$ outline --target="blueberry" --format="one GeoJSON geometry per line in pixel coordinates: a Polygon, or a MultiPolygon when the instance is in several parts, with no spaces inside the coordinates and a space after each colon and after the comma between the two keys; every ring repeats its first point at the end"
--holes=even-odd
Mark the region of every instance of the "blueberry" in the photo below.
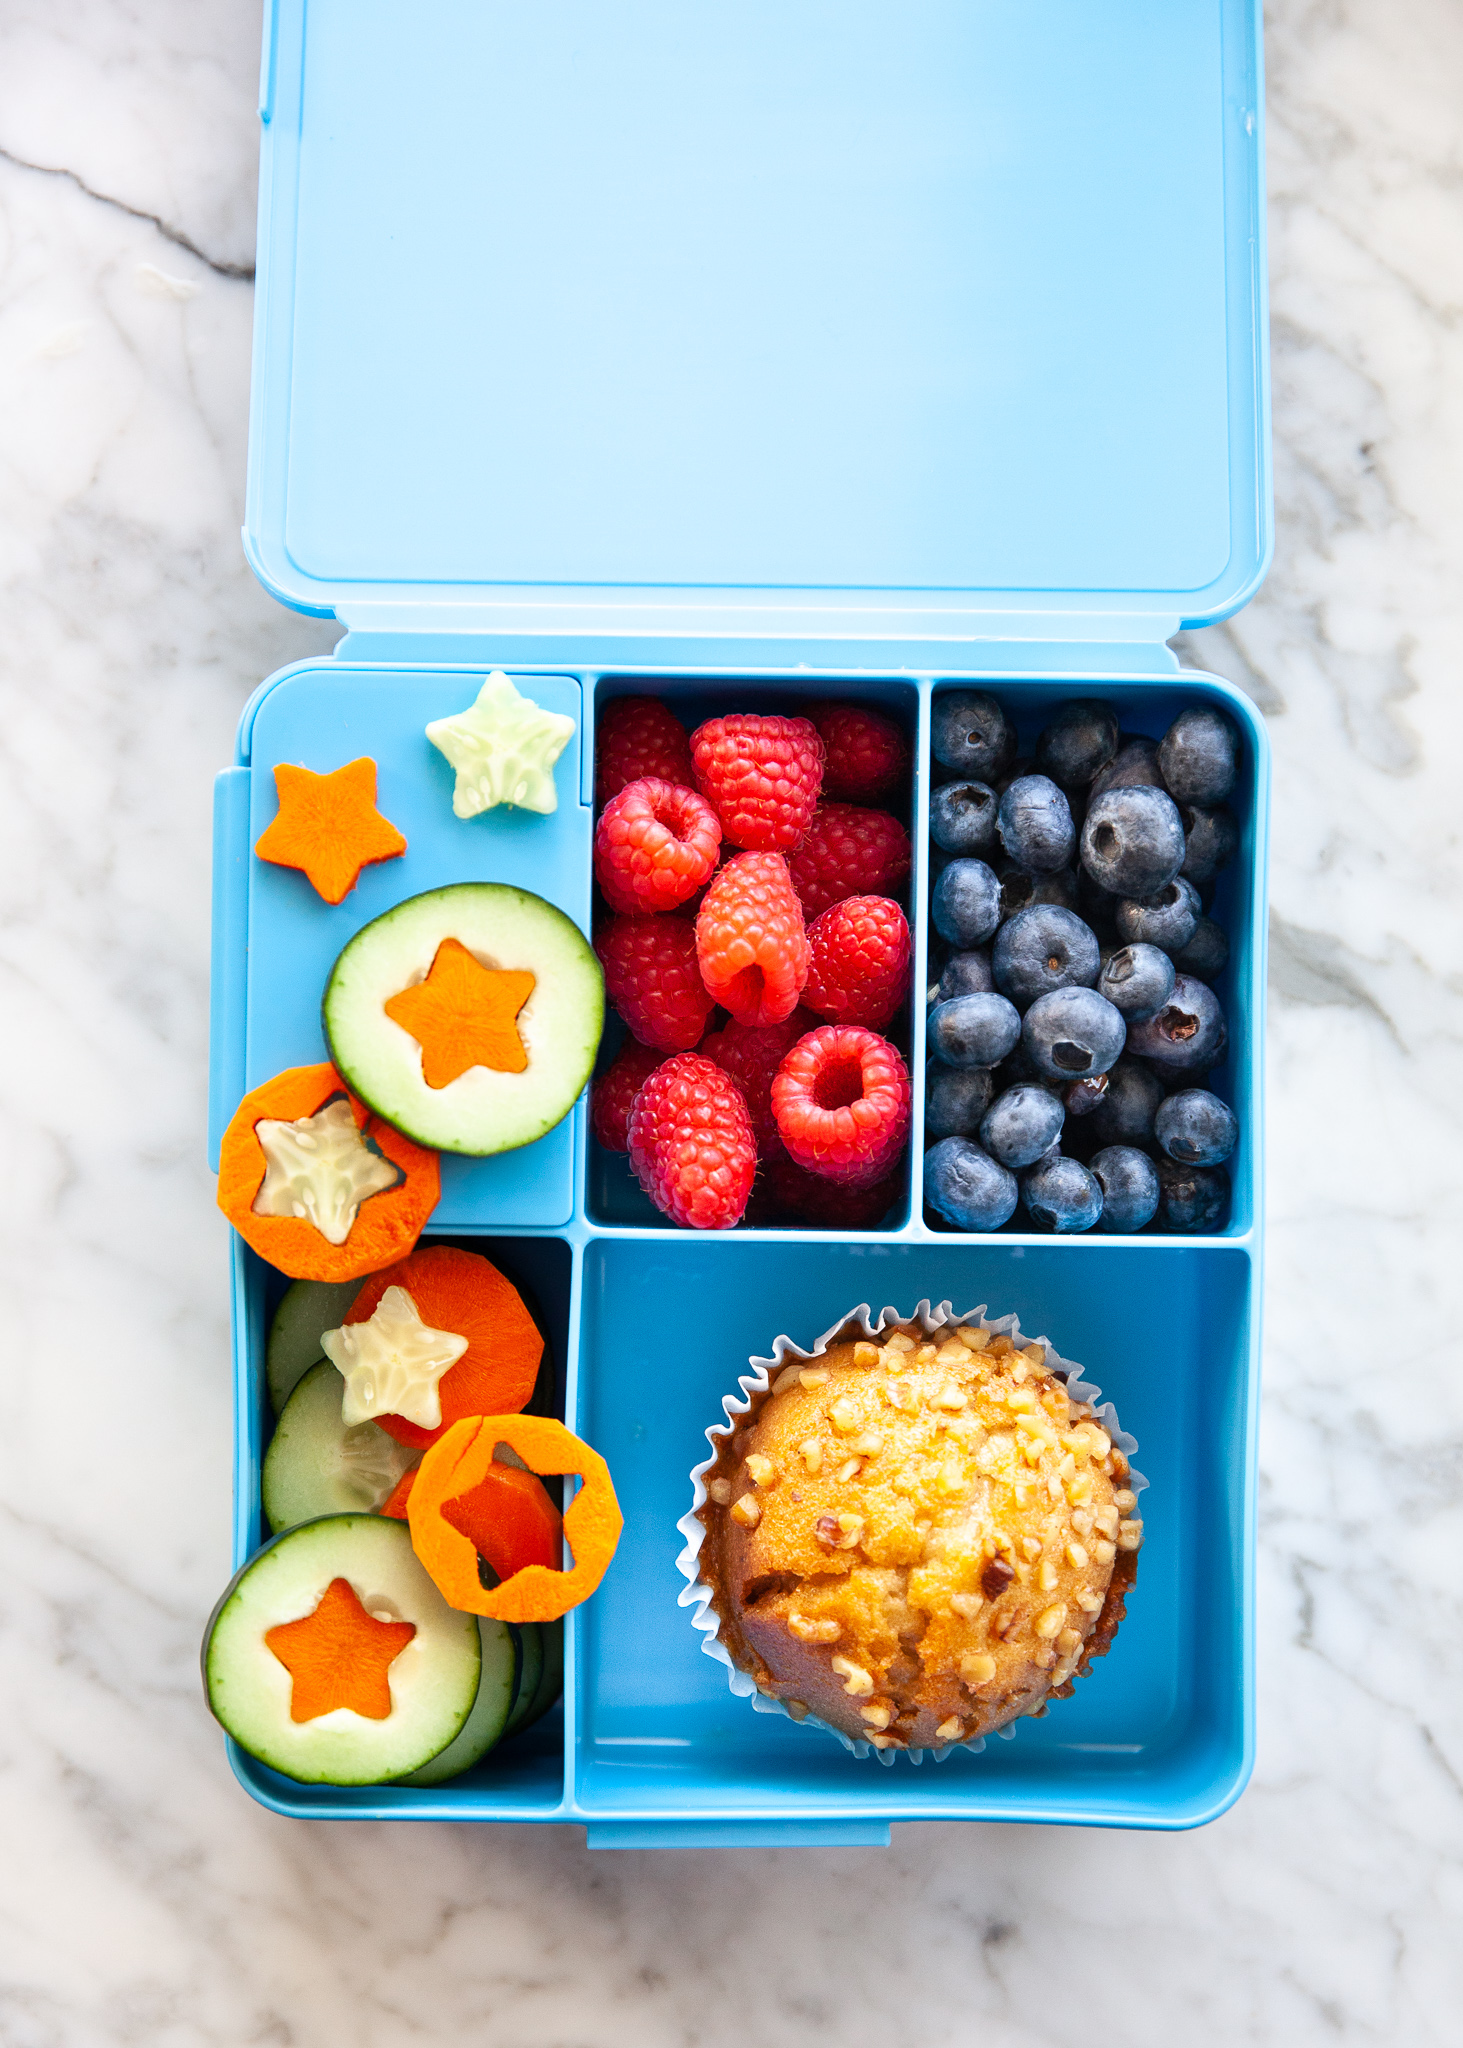
{"type": "Polygon", "coordinates": [[[989,951],[973,949],[953,953],[945,964],[932,1000],[947,1001],[959,996],[992,992],[994,986],[989,951]]]}
{"type": "Polygon", "coordinates": [[[1019,1083],[1030,1082],[1061,1098],[1065,1091],[1066,1083],[1038,1071],[1023,1042],[1017,1045],[1010,1056],[1000,1065],[995,1075],[996,1093],[1019,1083]]]}
{"type": "Polygon", "coordinates": [[[1000,993],[964,995],[938,1004],[928,1019],[928,1036],[931,1055],[956,1068],[994,1067],[1009,1054],[1021,1036],[1021,1020],[1014,1006],[1000,993]]]}
{"type": "Polygon", "coordinates": [[[1010,1088],[998,1096],[985,1115],[979,1129],[980,1140],[992,1157],[1007,1168],[1023,1169],[1033,1166],[1059,1141],[1064,1121],[1063,1104],[1057,1097],[1033,1083],[1022,1083],[1010,1088]]]}
{"type": "Polygon", "coordinates": [[[952,854],[965,855],[985,852],[994,842],[999,801],[994,791],[985,783],[966,779],[951,782],[933,790],[930,809],[930,832],[935,845],[952,854]]]}
{"type": "Polygon", "coordinates": [[[1179,804],[1211,806],[1223,803],[1232,791],[1236,775],[1238,733],[1229,719],[1208,707],[1195,707],[1178,714],[1158,748],[1158,760],[1167,789],[1179,804]]]}
{"type": "Polygon", "coordinates": [[[1124,942],[1154,944],[1175,957],[1192,939],[1201,915],[1199,893],[1187,879],[1178,877],[1161,890],[1145,898],[1127,899],[1118,902],[1115,912],[1116,930],[1124,942]]]}
{"type": "Polygon", "coordinates": [[[1064,1090],[1062,1099],[1068,1116],[1077,1119],[1089,1116],[1101,1105],[1110,1087],[1110,1072],[1105,1072],[1075,1079],[1064,1090]]]}
{"type": "Polygon", "coordinates": [[[1212,1092],[1200,1089],[1187,1089],[1168,1097],[1160,1106],[1155,1119],[1155,1137],[1163,1152],[1180,1164],[1208,1167],[1223,1164],[1233,1153],[1239,1134],[1238,1121],[1232,1109],[1212,1092]]]}
{"type": "Polygon", "coordinates": [[[1153,1161],[1146,1153],[1134,1147],[1118,1145],[1104,1148],[1093,1155],[1087,1165],[1102,1190],[1103,1209],[1098,1228],[1107,1233],[1139,1232],[1152,1220],[1158,1208],[1160,1191],[1158,1174],[1153,1161]]]}
{"type": "Polygon", "coordinates": [[[1096,1225],[1103,1210],[1103,1191],[1092,1173],[1077,1161],[1058,1153],[1039,1162],[1021,1181],[1020,1193],[1023,1204],[1038,1225],[1060,1233],[1084,1232],[1096,1225]]]}
{"type": "Polygon", "coordinates": [[[1222,1056],[1227,1037],[1223,1010],[1216,995],[1205,983],[1179,973],[1167,1004],[1150,1020],[1128,1026],[1127,1051],[1153,1059],[1174,1074],[1210,1069],[1222,1056]]]}
{"type": "Polygon", "coordinates": [[[1096,700],[1076,700],[1060,705],[1038,738],[1035,757],[1037,770],[1068,790],[1084,788],[1113,760],[1118,744],[1118,720],[1108,705],[1096,700]]]}
{"type": "Polygon", "coordinates": [[[962,950],[978,946],[992,935],[1000,922],[1000,890],[995,874],[986,863],[973,857],[952,860],[937,879],[932,900],[932,917],[938,933],[953,946],[962,950]]]}
{"type": "Polygon", "coordinates": [[[998,863],[997,872],[1000,883],[1003,920],[1035,905],[1052,904],[1076,911],[1079,899],[1079,872],[1069,867],[1042,873],[1033,873],[1007,858],[998,863]]]}
{"type": "Polygon", "coordinates": [[[951,1135],[925,1153],[924,1188],[927,1203],[949,1221],[966,1230],[994,1231],[1010,1219],[1015,1210],[1019,1190],[1014,1176],[967,1137],[951,1135]]]}
{"type": "Polygon", "coordinates": [[[1127,1027],[1120,1013],[1091,987],[1076,986],[1059,989],[1037,999],[1026,1013],[1021,1040],[1038,1071],[1063,1081],[1109,1069],[1122,1051],[1127,1027]]]}
{"type": "Polygon", "coordinates": [[[1084,1126],[1102,1146],[1143,1146],[1152,1144],[1156,1111],[1164,1099],[1164,1085],[1150,1068],[1136,1060],[1124,1056],[1107,1072],[1107,1090],[1084,1126]]]}
{"type": "Polygon", "coordinates": [[[974,1136],[992,1099],[993,1081],[990,1071],[984,1068],[956,1069],[933,1059],[927,1065],[926,1138],[928,1144],[952,1136],[974,1136]]]}
{"type": "Polygon", "coordinates": [[[1156,1015],[1168,1000],[1176,980],[1174,964],[1168,955],[1155,946],[1138,942],[1117,949],[1105,960],[1096,985],[1101,993],[1131,1022],[1145,1021],[1156,1015]]]}
{"type": "Polygon", "coordinates": [[[1184,827],[1177,807],[1164,791],[1140,786],[1109,790],[1091,804],[1082,832],[1081,860],[1095,880],[1114,894],[1124,897],[1147,897],[1165,888],[1177,875],[1185,859],[1184,827]]]}
{"type": "Polygon", "coordinates": [[[937,761],[946,767],[987,782],[1002,771],[1014,751],[1014,735],[997,700],[983,691],[955,690],[936,695],[932,709],[932,749],[937,761]]]}
{"type": "Polygon", "coordinates": [[[1098,940],[1084,921],[1072,911],[1050,904],[1020,910],[999,927],[992,949],[992,973],[996,987],[1020,1008],[1057,988],[1079,985],[1091,986],[1097,981],[1100,961],[1098,940]]]}
{"type": "Polygon", "coordinates": [[[1158,761],[1158,745],[1146,736],[1120,735],[1118,750],[1111,762],[1094,778],[1088,793],[1090,803],[1109,789],[1140,786],[1162,788],[1164,784],[1158,761]]]}
{"type": "Polygon", "coordinates": [[[1012,860],[1032,873],[1045,873],[1068,867],[1076,847],[1076,833],[1067,798],[1054,782],[1042,774],[1032,774],[1013,780],[1000,799],[998,827],[1001,843],[1012,860]]]}
{"type": "Polygon", "coordinates": [[[1185,852],[1181,872],[1189,881],[1201,886],[1210,881],[1216,872],[1228,864],[1237,850],[1239,837],[1238,821],[1226,804],[1214,809],[1188,807],[1181,813],[1185,837],[1185,852]]]}
{"type": "Polygon", "coordinates": [[[1181,1164],[1161,1155],[1158,1161],[1159,1199],[1157,1218],[1160,1228],[1168,1232],[1188,1234],[1218,1230],[1229,1208],[1230,1178],[1222,1166],[1210,1168],[1181,1164]]]}
{"type": "Polygon", "coordinates": [[[1192,937],[1182,949],[1173,955],[1175,967],[1181,972],[1212,983],[1223,970],[1229,958],[1229,942],[1223,927],[1207,916],[1199,919],[1192,937]]]}

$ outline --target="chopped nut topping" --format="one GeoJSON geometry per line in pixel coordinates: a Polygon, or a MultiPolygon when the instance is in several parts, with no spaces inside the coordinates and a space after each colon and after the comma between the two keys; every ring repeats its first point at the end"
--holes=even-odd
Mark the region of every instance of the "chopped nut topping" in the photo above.
{"type": "Polygon", "coordinates": [[[708,1486],[708,1494],[711,1500],[718,1505],[726,1505],[730,1502],[732,1491],[730,1482],[724,1477],[712,1478],[708,1486]]]}
{"type": "Polygon", "coordinates": [[[992,1337],[989,1348],[992,1358],[1004,1358],[1008,1356],[1014,1351],[1015,1347],[1009,1335],[1004,1334],[992,1337]]]}
{"type": "Polygon", "coordinates": [[[1045,1481],[1046,1489],[1049,1499],[1054,1503],[1064,1500],[1064,1491],[1062,1481],[1057,1471],[1049,1470],[1046,1474],[1045,1481]]]}
{"type": "Polygon", "coordinates": [[[972,1593],[956,1593],[950,1596],[950,1606],[953,1612],[963,1619],[972,1620],[978,1615],[985,1602],[980,1595],[972,1593]]]}
{"type": "Polygon", "coordinates": [[[932,1397],[932,1406],[950,1414],[957,1414],[965,1409],[969,1402],[969,1395],[964,1389],[953,1384],[948,1384],[932,1397]]]}
{"type": "Polygon", "coordinates": [[[858,1407],[854,1402],[845,1397],[834,1402],[828,1411],[829,1419],[840,1434],[850,1434],[858,1428],[861,1419],[858,1407]]]}
{"type": "Polygon", "coordinates": [[[854,1344],[852,1355],[852,1363],[858,1367],[871,1367],[878,1364],[880,1352],[880,1347],[870,1342],[861,1341],[854,1344]]]}
{"type": "Polygon", "coordinates": [[[864,1431],[849,1446],[850,1451],[864,1457],[876,1457],[883,1451],[884,1439],[877,1431],[864,1431]]]}
{"type": "Polygon", "coordinates": [[[811,1436],[799,1445],[799,1453],[809,1473],[815,1475],[821,1471],[823,1463],[823,1449],[819,1440],[811,1436]]]}
{"type": "Polygon", "coordinates": [[[1067,1561],[1074,1569],[1080,1570],[1085,1568],[1089,1562],[1088,1553],[1082,1544],[1074,1541],[1067,1544],[1065,1553],[1067,1561]]]}
{"type": "Polygon", "coordinates": [[[919,1346],[914,1354],[912,1362],[918,1366],[926,1366],[934,1362],[937,1355],[936,1347],[931,1343],[927,1342],[919,1346]]]}
{"type": "Polygon", "coordinates": [[[947,1743],[959,1741],[964,1738],[964,1723],[957,1717],[952,1716],[940,1724],[935,1731],[935,1738],[938,1742],[947,1743]]]}
{"type": "Polygon", "coordinates": [[[965,1475],[963,1466],[958,1459],[951,1457],[940,1467],[936,1482],[939,1491],[947,1495],[953,1495],[962,1491],[965,1485],[965,1475]]]}
{"type": "Polygon", "coordinates": [[[865,1526],[863,1517],[849,1513],[819,1516],[815,1526],[816,1539],[823,1547],[831,1549],[851,1549],[858,1544],[865,1526]]]}
{"type": "Polygon", "coordinates": [[[1136,1504],[1137,1495],[1129,1489],[1123,1488],[1114,1493],[1114,1505],[1117,1510],[1124,1512],[1131,1510],[1136,1504]]]}
{"type": "Polygon", "coordinates": [[[1060,1631],[1055,1640],[1055,1648],[1065,1658],[1080,1649],[1083,1639],[1077,1629],[1065,1628],[1060,1631]]]}
{"type": "Polygon", "coordinates": [[[755,1527],[761,1518],[761,1508],[755,1497],[749,1494],[741,1497],[732,1505],[729,1511],[732,1518],[747,1528],[755,1527]]]}
{"type": "Polygon", "coordinates": [[[745,1469],[754,1486],[766,1488],[776,1477],[776,1469],[771,1459],[758,1453],[750,1453],[745,1460],[745,1469]]]}
{"type": "Polygon", "coordinates": [[[884,1338],[885,1347],[902,1353],[912,1353],[916,1348],[915,1340],[902,1331],[896,1330],[884,1338]]]}
{"type": "MultiPolygon", "coordinates": [[[[1114,1506],[1104,1504],[1093,1509],[1090,1521],[1103,1534],[1109,1537],[1115,1536],[1119,1519],[1118,1509],[1114,1506]]],[[[1076,1519],[1074,1515],[1073,1520],[1075,1525],[1076,1519]]]]}
{"type": "Polygon", "coordinates": [[[831,1660],[831,1667],[835,1674],[843,1679],[845,1693],[855,1698],[871,1695],[874,1689],[874,1680],[869,1672],[846,1657],[834,1655],[831,1660]]]}
{"type": "Polygon", "coordinates": [[[1042,1646],[1033,1652],[1032,1661],[1040,1670],[1051,1670],[1057,1661],[1055,1651],[1049,1647],[1042,1646]]]}
{"type": "Polygon", "coordinates": [[[1104,1603],[1101,1596],[1089,1590],[1081,1590],[1076,1597],[1077,1603],[1084,1613],[1093,1614],[1100,1612],[1104,1603]]]}
{"type": "Polygon", "coordinates": [[[841,1464],[833,1475],[836,1483],[841,1484],[846,1484],[858,1475],[862,1469],[861,1461],[856,1457],[850,1457],[841,1464]]]}
{"type": "Polygon", "coordinates": [[[1074,1529],[1081,1537],[1090,1534],[1094,1520],[1094,1514],[1083,1507],[1072,1512],[1071,1521],[1074,1529]]]}
{"type": "Polygon", "coordinates": [[[843,1631],[840,1624],[836,1619],[809,1617],[795,1610],[788,1614],[787,1624],[790,1631],[804,1643],[832,1643],[838,1641],[843,1631]]]}
{"type": "Polygon", "coordinates": [[[1092,1447],[1091,1454],[1094,1459],[1100,1461],[1108,1456],[1112,1448],[1111,1439],[1105,1431],[1095,1424],[1089,1425],[1090,1439],[1092,1447]]]}
{"type": "Polygon", "coordinates": [[[1040,1343],[1032,1342],[1025,1347],[1023,1355],[1033,1369],[1043,1368],[1045,1364],[1045,1349],[1040,1343]]]}
{"type": "Polygon", "coordinates": [[[1023,1413],[1034,1411],[1037,1405],[1037,1397],[1029,1388],[1018,1387],[1007,1396],[1007,1405],[1012,1411],[1023,1413]]]}
{"type": "Polygon", "coordinates": [[[1014,1568],[1002,1557],[996,1556],[987,1561],[981,1573],[981,1588],[987,1600],[996,1601],[1015,1578],[1014,1568]]]}
{"type": "Polygon", "coordinates": [[[990,1332],[982,1327],[962,1324],[956,1327],[954,1334],[957,1339],[971,1351],[984,1351],[991,1342],[990,1332]]]}
{"type": "Polygon", "coordinates": [[[795,1721],[800,1722],[806,1718],[809,1712],[807,1703],[794,1699],[790,1699],[785,1702],[788,1713],[795,1721]]]}
{"type": "Polygon", "coordinates": [[[1043,1548],[1041,1540],[1032,1535],[1027,1535],[1022,1538],[1022,1549],[1025,1556],[1031,1561],[1041,1556],[1043,1548]]]}
{"type": "Polygon", "coordinates": [[[800,1369],[798,1376],[801,1385],[808,1388],[816,1388],[827,1384],[830,1376],[829,1371],[819,1368],[805,1368],[800,1369]]]}
{"type": "Polygon", "coordinates": [[[860,1717],[872,1730],[882,1732],[888,1728],[894,1716],[892,1705],[881,1701],[868,1704],[859,1709],[860,1717]]]}
{"type": "Polygon", "coordinates": [[[1057,1566],[1050,1560],[1045,1560],[1040,1567],[1037,1580],[1039,1591],[1050,1592],[1056,1589],[1059,1578],[1057,1566]]]}
{"type": "Polygon", "coordinates": [[[997,1614],[992,1623],[992,1632],[1004,1641],[1015,1635],[1019,1634],[1027,1618],[1027,1610],[1020,1606],[1014,1606],[1003,1614],[997,1614]]]}
{"type": "Polygon", "coordinates": [[[967,1653],[960,1658],[959,1670],[961,1679],[971,1685],[985,1684],[995,1677],[997,1667],[995,1657],[985,1653],[967,1653]]]}
{"type": "Polygon", "coordinates": [[[918,1400],[913,1388],[904,1381],[886,1384],[883,1390],[885,1399],[889,1406],[897,1410],[908,1413],[916,1413],[918,1408],[918,1400]]]}
{"type": "Polygon", "coordinates": [[[1092,1549],[1092,1554],[1095,1561],[1100,1564],[1110,1564],[1114,1561],[1116,1554],[1116,1547],[1113,1542],[1105,1539],[1098,1539],[1093,1542],[1092,1549]]]}
{"type": "Polygon", "coordinates": [[[947,1369],[955,1366],[967,1364],[969,1356],[966,1348],[957,1338],[949,1337],[940,1344],[935,1355],[935,1362],[947,1369]]]}
{"type": "Polygon", "coordinates": [[[1124,1453],[1115,1448],[1112,1452],[1110,1461],[1112,1470],[1115,1476],[1125,1479],[1130,1470],[1129,1461],[1124,1453]]]}
{"type": "Polygon", "coordinates": [[[1140,1547],[1143,1539],[1143,1523],[1139,1520],[1124,1520],[1119,1523],[1117,1537],[1118,1546],[1124,1550],[1135,1551],[1140,1547]]]}
{"type": "Polygon", "coordinates": [[[1030,1369],[1024,1354],[1018,1354],[1014,1360],[1010,1369],[1012,1378],[1017,1386],[1021,1386],[1028,1377],[1030,1369]]]}
{"type": "Polygon", "coordinates": [[[1075,1476],[1067,1482],[1066,1490],[1069,1503],[1074,1506],[1085,1505],[1092,1500],[1092,1481],[1087,1475],[1075,1476]]]}
{"type": "Polygon", "coordinates": [[[1035,1624],[1036,1633],[1041,1638],[1048,1640],[1054,1638],[1063,1627],[1066,1619],[1066,1607],[1059,1603],[1048,1608],[1039,1615],[1035,1624]]]}
{"type": "Polygon", "coordinates": [[[874,1734],[871,1739],[873,1746],[881,1750],[907,1747],[903,1740],[895,1736],[884,1734],[874,1734]]]}
{"type": "Polygon", "coordinates": [[[802,1368],[797,1365],[792,1365],[785,1368],[772,1383],[771,1389],[772,1395],[779,1395],[800,1382],[802,1368]]]}

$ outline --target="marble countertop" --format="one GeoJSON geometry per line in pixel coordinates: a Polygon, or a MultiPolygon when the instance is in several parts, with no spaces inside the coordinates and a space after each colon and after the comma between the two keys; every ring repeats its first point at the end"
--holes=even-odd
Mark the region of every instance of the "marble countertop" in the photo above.
{"type": "Polygon", "coordinates": [[[1452,2042],[1459,2028],[1463,1747],[1460,1614],[1463,1268],[1456,1233],[1463,931],[1458,805],[1463,671],[1463,14],[1453,0],[1276,0],[1268,39],[1278,556],[1262,596],[1230,624],[1187,637],[1183,655],[1240,683],[1268,715],[1275,748],[1267,1378],[1262,1447],[1258,1769],[1239,1806],[1210,1828],[1177,1837],[1076,1830],[904,1827],[889,1850],[586,1853],[578,1830],[287,1824],[241,1795],[197,1695],[198,1627],[227,1575],[230,1402],[221,1226],[204,1160],[210,782],[254,682],[283,662],[329,648],[336,631],[274,607],[239,552],[251,308],[258,10],[221,0],[11,0],[0,20],[0,676],[0,1031],[0,1254],[8,1329],[0,1397],[0,2031],[7,2048],[200,2048],[209,2043],[799,2045],[893,2033],[927,2047],[1060,2048],[1096,2037],[1150,2043],[1452,2042]]]}

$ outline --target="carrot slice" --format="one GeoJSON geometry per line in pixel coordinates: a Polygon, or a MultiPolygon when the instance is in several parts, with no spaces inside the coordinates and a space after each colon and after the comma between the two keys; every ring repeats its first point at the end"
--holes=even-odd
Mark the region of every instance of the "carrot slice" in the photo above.
{"type": "Polygon", "coordinates": [[[301,870],[325,902],[338,905],[356,884],[362,866],[401,855],[408,845],[403,835],[376,808],[377,764],[371,757],[362,757],[324,775],[300,766],[279,763],[274,770],[279,809],[255,846],[256,856],[268,862],[301,870]]]}
{"type": "Polygon", "coordinates": [[[441,1089],[475,1066],[516,1074],[526,1070],[529,1058],[515,1021],[534,989],[536,977],[531,971],[487,968],[457,938],[442,939],[426,979],[386,999],[384,1011],[421,1045],[423,1078],[428,1088],[441,1089]]]}
{"type": "Polygon", "coordinates": [[[291,1674],[291,1719],[301,1723],[342,1707],[370,1719],[386,1719],[392,1710],[388,1668],[417,1633],[413,1623],[380,1621],[367,1612],[348,1580],[339,1576],[330,1582],[313,1613],[265,1631],[265,1644],[291,1674]]]}
{"type": "Polygon", "coordinates": [[[423,1322],[431,1328],[466,1336],[469,1347],[439,1382],[442,1423],[433,1431],[389,1413],[375,1420],[400,1443],[420,1449],[436,1442],[450,1425],[465,1416],[516,1411],[532,1396],[545,1342],[516,1288],[484,1256],[446,1246],[430,1246],[369,1278],[346,1316],[347,1324],[370,1320],[388,1286],[402,1287],[410,1296],[423,1322]]]}
{"type": "MultiPolygon", "coordinates": [[[[562,1557],[562,1519],[540,1479],[516,1466],[494,1461],[476,1488],[445,1505],[442,1511],[449,1522],[472,1542],[480,1558],[485,1558],[502,1581],[531,1563],[555,1570],[562,1557]]],[[[380,1511],[385,1516],[409,1521],[409,1501],[417,1469],[406,1472],[380,1511]]]]}
{"type": "Polygon", "coordinates": [[[416,1473],[406,1506],[414,1551],[450,1605],[456,1609],[514,1622],[555,1620],[588,1598],[600,1583],[616,1549],[624,1522],[606,1463],[600,1455],[556,1420],[523,1414],[463,1417],[428,1451],[416,1473]],[[575,1474],[585,1481],[563,1516],[563,1531],[575,1562],[567,1572],[531,1561],[490,1591],[482,1587],[478,1571],[478,1549],[447,1509],[473,1495],[494,1467],[494,1451],[499,1444],[508,1444],[533,1471],[544,1474],[575,1474]]]}
{"type": "Polygon", "coordinates": [[[266,1261],[291,1278],[338,1282],[369,1274],[409,1253],[440,1197],[439,1155],[418,1145],[369,1112],[347,1088],[332,1064],[287,1069],[245,1096],[223,1136],[216,1199],[238,1234],[266,1261]],[[265,1178],[266,1161],[255,1126],[265,1119],[292,1121],[315,1115],[332,1097],[344,1095],[356,1125],[405,1176],[396,1186],[364,1200],[343,1245],[335,1246],[306,1218],[257,1215],[252,1207],[265,1178]]]}

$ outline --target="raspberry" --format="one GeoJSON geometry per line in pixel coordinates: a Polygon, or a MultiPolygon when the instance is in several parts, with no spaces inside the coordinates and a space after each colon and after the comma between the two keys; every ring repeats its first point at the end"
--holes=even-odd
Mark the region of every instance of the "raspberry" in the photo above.
{"type": "Polygon", "coordinates": [[[735,1081],[744,1096],[760,1156],[765,1157],[769,1149],[780,1154],[783,1149],[771,1107],[771,1082],[784,1057],[801,1036],[818,1027],[819,1019],[800,1007],[780,1023],[764,1027],[750,1026],[732,1020],[721,1030],[708,1035],[699,1049],[735,1081]]]}
{"type": "Polygon", "coordinates": [[[692,790],[654,777],[634,781],[610,800],[599,820],[595,835],[594,868],[601,889],[613,910],[665,912],[688,900],[708,879],[717,865],[721,841],[720,825],[712,808],[692,790]]]}
{"type": "Polygon", "coordinates": [[[901,1007],[908,993],[912,946],[910,931],[903,910],[886,896],[863,895],[844,899],[821,913],[808,929],[809,971],[803,999],[807,1007],[833,1022],[874,1027],[887,1023],[901,1007]]]}
{"type": "Polygon", "coordinates": [[[691,788],[695,785],[688,737],[684,728],[661,701],[646,697],[614,699],[599,718],[596,745],[596,802],[602,805],[638,778],[653,777],[691,788]]]}
{"type": "Polygon", "coordinates": [[[787,865],[779,853],[754,852],[738,855],[717,871],[695,920],[696,948],[702,979],[711,999],[723,1005],[740,1024],[762,1026],[780,1023],[795,1010],[807,975],[808,951],[802,911],[789,879],[787,865]]]}
{"type": "Polygon", "coordinates": [[[705,722],[692,735],[691,744],[697,787],[717,811],[725,837],[732,845],[756,851],[788,850],[795,846],[810,822],[817,804],[823,773],[823,746],[813,726],[806,719],[750,714],[735,714],[705,722]]]}
{"type": "Polygon", "coordinates": [[[828,703],[810,707],[808,714],[824,744],[826,759],[823,787],[825,796],[863,803],[878,797],[893,789],[907,773],[910,751],[905,733],[893,719],[873,708],[847,703],[828,703]]]}
{"type": "Polygon", "coordinates": [[[612,1152],[625,1153],[628,1149],[628,1120],[637,1093],[652,1072],[663,1063],[665,1056],[659,1048],[643,1045],[633,1038],[627,1038],[607,1070],[593,1081],[590,1092],[590,1121],[593,1134],[601,1146],[612,1152]]]}
{"type": "Polygon", "coordinates": [[[714,1062],[694,1053],[684,1053],[663,1063],[641,1087],[631,1112],[628,1132],[630,1162],[644,1190],[660,1210],[680,1225],[704,1229],[729,1229],[743,1217],[756,1170],[756,1148],[745,1103],[735,1084],[714,1062]]]}
{"type": "Polygon", "coordinates": [[[863,1027],[827,1025],[801,1039],[785,1058],[772,1084],[772,1104],[780,1135],[792,1160],[812,1172],[853,1187],[871,1186],[887,1174],[908,1138],[911,1090],[907,1066],[898,1051],[884,1039],[863,1027]]]}
{"type": "Polygon", "coordinates": [[[685,1051],[699,1043],[714,1004],[698,972],[696,926],[686,917],[640,914],[616,916],[595,938],[595,948],[605,972],[607,995],[638,1041],[671,1052],[685,1051]]]}
{"type": "Polygon", "coordinates": [[[835,803],[820,805],[800,845],[788,860],[791,877],[807,917],[815,918],[836,902],[855,895],[890,894],[909,872],[911,861],[909,836],[899,822],[886,812],[835,803]]]}
{"type": "Polygon", "coordinates": [[[825,1229],[867,1230],[878,1224],[905,1192],[904,1174],[890,1174],[867,1187],[851,1187],[809,1172],[784,1153],[766,1162],[758,1179],[759,1206],[773,1219],[825,1229]]]}

